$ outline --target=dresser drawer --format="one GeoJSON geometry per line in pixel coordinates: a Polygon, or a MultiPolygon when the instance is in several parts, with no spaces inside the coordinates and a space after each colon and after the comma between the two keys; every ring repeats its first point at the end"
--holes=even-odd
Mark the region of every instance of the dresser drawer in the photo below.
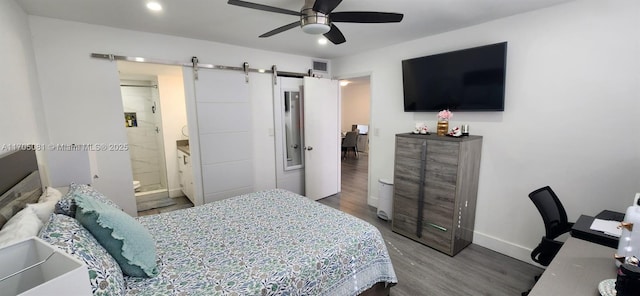
{"type": "Polygon", "coordinates": [[[410,238],[414,240],[418,240],[416,233],[417,226],[417,222],[415,216],[416,215],[408,215],[401,213],[394,212],[393,216],[392,225],[392,231],[399,233],[410,238]]]}
{"type": "Polygon", "coordinates": [[[460,146],[459,143],[453,142],[442,141],[432,140],[427,140],[427,161],[432,162],[451,165],[456,166],[458,165],[459,153],[460,146]]]}
{"type": "Polygon", "coordinates": [[[400,137],[396,137],[396,149],[395,154],[396,158],[401,157],[415,159],[419,161],[421,160],[423,145],[426,141],[425,139],[420,139],[400,137]]]}
{"type": "Polygon", "coordinates": [[[431,223],[433,228],[442,228],[451,231],[453,227],[454,213],[453,208],[437,202],[433,203],[425,200],[423,210],[423,217],[425,222],[431,223]]]}
{"type": "Polygon", "coordinates": [[[394,194],[400,194],[409,197],[413,197],[417,200],[419,192],[421,162],[414,159],[403,157],[396,157],[394,173],[394,194]]]}
{"type": "Polygon", "coordinates": [[[440,181],[436,180],[431,180],[427,179],[425,182],[424,193],[424,201],[430,204],[437,205],[453,210],[454,206],[455,206],[456,190],[455,184],[440,181]]]}
{"type": "Polygon", "coordinates": [[[437,222],[425,217],[422,224],[422,233],[421,242],[430,246],[436,249],[451,255],[452,250],[451,249],[454,230],[450,227],[448,227],[438,224],[437,222]]]}

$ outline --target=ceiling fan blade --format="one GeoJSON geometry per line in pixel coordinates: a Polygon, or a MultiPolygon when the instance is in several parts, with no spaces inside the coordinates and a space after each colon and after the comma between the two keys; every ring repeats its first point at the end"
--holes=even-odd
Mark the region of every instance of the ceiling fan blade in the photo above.
{"type": "Polygon", "coordinates": [[[280,27],[268,32],[263,34],[259,36],[260,38],[269,37],[274,35],[299,26],[300,25],[300,21],[296,21],[296,22],[291,23],[280,27]]]}
{"type": "Polygon", "coordinates": [[[296,11],[289,10],[276,7],[269,6],[261,4],[253,3],[245,1],[237,0],[228,0],[228,4],[248,8],[265,11],[284,14],[292,15],[296,16],[300,16],[300,12],[296,11]]]}
{"type": "Polygon", "coordinates": [[[316,0],[314,5],[313,8],[314,11],[323,13],[324,14],[328,14],[336,8],[342,1],[343,0],[316,0]]]}
{"type": "Polygon", "coordinates": [[[396,13],[376,12],[336,12],[330,14],[330,20],[333,22],[363,23],[385,23],[400,22],[403,18],[403,14],[396,13]]]}
{"type": "Polygon", "coordinates": [[[340,30],[333,24],[331,24],[331,28],[329,32],[323,34],[328,40],[337,45],[346,42],[346,40],[344,36],[340,30]]]}

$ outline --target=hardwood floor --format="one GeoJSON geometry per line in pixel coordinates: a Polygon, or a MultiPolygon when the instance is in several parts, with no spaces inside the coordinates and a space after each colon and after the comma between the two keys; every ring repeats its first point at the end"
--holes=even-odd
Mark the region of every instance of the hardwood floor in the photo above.
{"type": "MultiPolygon", "coordinates": [[[[377,227],[385,240],[399,283],[391,289],[391,296],[406,296],[426,295],[430,296],[483,295],[518,295],[534,286],[534,276],[541,274],[543,269],[498,253],[477,245],[472,244],[453,257],[449,256],[391,231],[391,223],[378,218],[375,207],[367,206],[367,177],[368,155],[360,152],[359,159],[355,159],[352,154],[342,161],[342,193],[319,200],[319,202],[355,216],[368,222],[377,227]]],[[[176,205],[142,212],[138,215],[155,214],[193,206],[186,197],[176,199],[176,205]]]]}
{"type": "Polygon", "coordinates": [[[185,196],[179,196],[181,197],[169,198],[176,203],[173,204],[173,205],[162,207],[155,208],[147,210],[142,211],[138,211],[138,216],[142,216],[162,213],[176,210],[186,208],[192,207],[194,206],[189,199],[185,196]]]}
{"type": "Polygon", "coordinates": [[[387,243],[387,248],[393,263],[399,283],[391,289],[391,296],[409,295],[517,295],[531,288],[534,283],[534,276],[541,274],[543,269],[498,253],[477,245],[472,244],[453,257],[446,255],[391,231],[391,223],[378,218],[376,214],[376,209],[367,205],[367,172],[368,156],[362,152],[359,159],[347,158],[342,161],[342,193],[319,200],[319,202],[356,216],[370,223],[378,228],[387,243]]]}

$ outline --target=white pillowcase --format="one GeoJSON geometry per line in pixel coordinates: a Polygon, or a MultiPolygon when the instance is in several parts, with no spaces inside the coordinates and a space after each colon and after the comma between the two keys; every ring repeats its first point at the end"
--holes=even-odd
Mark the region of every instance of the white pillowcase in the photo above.
{"type": "Polygon", "coordinates": [[[26,209],[32,209],[33,211],[41,221],[43,224],[47,222],[54,211],[55,210],[55,206],[57,202],[56,200],[52,200],[50,201],[45,202],[41,202],[34,204],[28,204],[26,205],[26,209]]]}
{"type": "Polygon", "coordinates": [[[56,189],[51,187],[47,187],[43,193],[39,198],[38,203],[32,204],[27,204],[25,208],[31,208],[43,224],[47,222],[54,211],[56,203],[60,200],[62,196],[61,192],[56,189]]]}
{"type": "Polygon", "coordinates": [[[32,204],[27,204],[25,208],[31,208],[39,218],[44,225],[49,219],[51,214],[54,212],[56,203],[63,197],[60,191],[56,189],[51,187],[47,187],[39,198],[38,203],[32,204]]]}
{"type": "Polygon", "coordinates": [[[33,236],[37,236],[43,225],[42,221],[38,217],[33,208],[27,207],[17,213],[5,224],[0,232],[0,248],[13,243],[33,236]]]}
{"type": "Polygon", "coordinates": [[[40,197],[37,203],[41,203],[45,202],[54,201],[56,202],[60,200],[62,196],[62,193],[58,190],[54,188],[48,186],[40,197]]]}
{"type": "Polygon", "coordinates": [[[25,208],[17,213],[5,224],[0,232],[0,247],[19,241],[32,236],[37,236],[44,223],[48,221],[55,208],[56,203],[61,199],[62,195],[60,191],[51,187],[47,187],[39,198],[37,204],[27,204],[25,208]]]}

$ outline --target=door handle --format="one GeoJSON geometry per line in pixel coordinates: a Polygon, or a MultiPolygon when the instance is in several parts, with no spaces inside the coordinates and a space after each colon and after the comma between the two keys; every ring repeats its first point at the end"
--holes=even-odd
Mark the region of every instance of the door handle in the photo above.
{"type": "Polygon", "coordinates": [[[447,228],[431,223],[428,223],[426,224],[438,230],[445,232],[447,232],[447,228]]]}
{"type": "Polygon", "coordinates": [[[313,150],[313,147],[311,146],[305,146],[304,149],[309,151],[313,150]]]}

